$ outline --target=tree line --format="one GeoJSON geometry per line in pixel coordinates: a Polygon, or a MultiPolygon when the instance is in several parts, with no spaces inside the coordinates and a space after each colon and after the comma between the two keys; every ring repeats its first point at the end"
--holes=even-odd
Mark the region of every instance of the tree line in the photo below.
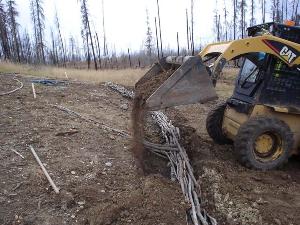
{"type": "MultiPolygon", "coordinates": [[[[221,41],[234,40],[238,38],[243,38],[247,35],[246,31],[247,27],[266,22],[266,20],[275,22],[279,23],[283,23],[287,20],[293,20],[297,26],[299,25],[300,19],[299,4],[299,0],[273,0],[269,1],[263,0],[223,0],[223,4],[224,8],[220,9],[216,7],[214,15],[214,19],[216,38],[217,41],[221,41]],[[233,9],[231,15],[229,13],[229,8],[233,9]],[[268,20],[268,16],[270,16],[269,20],[268,20]]],[[[216,0],[217,7],[222,0],[216,0]]]]}
{"type": "MultiPolygon", "coordinates": [[[[44,4],[43,0],[30,0],[30,14],[33,27],[33,33],[31,34],[26,30],[22,30],[22,25],[18,23],[19,14],[15,0],[0,0],[0,59],[20,63],[48,65],[52,65],[62,67],[105,69],[118,69],[130,67],[144,67],[150,65],[158,58],[168,55],[195,55],[201,48],[201,42],[196,48],[194,40],[194,26],[195,22],[194,13],[194,0],[190,0],[190,8],[183,9],[186,15],[185,21],[186,25],[186,34],[182,34],[186,39],[186,45],[180,46],[179,40],[179,33],[176,34],[177,44],[177,49],[170,49],[166,48],[162,40],[163,33],[161,27],[160,7],[159,0],[156,0],[157,12],[155,18],[150,18],[148,10],[145,10],[145,39],[144,48],[138,52],[133,52],[128,48],[126,52],[117,55],[116,49],[108,49],[107,40],[105,31],[104,0],[102,0],[102,24],[103,32],[101,40],[96,30],[91,26],[92,22],[88,5],[88,0],[79,0],[82,26],[81,31],[81,44],[72,34],[66,41],[62,35],[60,21],[57,11],[55,12],[54,27],[46,28],[45,23],[44,4]],[[46,41],[45,34],[46,29],[50,30],[51,41],[46,41]],[[153,32],[151,24],[156,25],[153,32]]],[[[265,22],[268,20],[281,23],[286,20],[293,20],[299,25],[300,18],[299,5],[299,0],[274,0],[270,1],[262,0],[216,0],[216,8],[214,12],[214,28],[216,41],[224,41],[237,39],[246,37],[246,27],[265,22]]]]}

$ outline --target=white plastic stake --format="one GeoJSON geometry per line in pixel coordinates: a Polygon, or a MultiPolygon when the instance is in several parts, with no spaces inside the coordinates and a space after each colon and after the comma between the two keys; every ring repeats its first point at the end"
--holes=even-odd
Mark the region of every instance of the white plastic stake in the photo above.
{"type": "Polygon", "coordinates": [[[57,195],[59,192],[59,188],[57,187],[48,173],[46,169],[39,158],[34,149],[30,144],[29,148],[30,146],[30,149],[36,160],[40,166],[43,172],[48,180],[50,184],[54,190],[57,195]]]}
{"type": "Polygon", "coordinates": [[[34,83],[32,83],[32,88],[34,99],[36,99],[36,95],[34,83]]]}

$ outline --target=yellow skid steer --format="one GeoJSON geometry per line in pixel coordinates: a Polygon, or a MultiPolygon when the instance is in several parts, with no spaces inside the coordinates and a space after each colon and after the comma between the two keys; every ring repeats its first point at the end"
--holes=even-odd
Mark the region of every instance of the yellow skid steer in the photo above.
{"type": "Polygon", "coordinates": [[[239,161],[247,167],[262,170],[274,169],[285,163],[292,154],[298,154],[300,146],[300,27],[274,23],[267,23],[248,28],[248,38],[233,41],[211,44],[205,47],[197,56],[177,57],[170,56],[162,59],[158,62],[137,82],[136,87],[143,84],[148,80],[172,68],[174,72],[145,100],[145,107],[149,110],[156,110],[173,106],[198,103],[204,103],[216,99],[217,95],[214,87],[226,63],[232,60],[242,58],[243,63],[237,76],[232,96],[225,102],[214,109],[208,114],[206,123],[208,134],[217,144],[229,144],[234,143],[234,148],[239,161]],[[213,61],[213,67],[209,65],[213,61]]]}

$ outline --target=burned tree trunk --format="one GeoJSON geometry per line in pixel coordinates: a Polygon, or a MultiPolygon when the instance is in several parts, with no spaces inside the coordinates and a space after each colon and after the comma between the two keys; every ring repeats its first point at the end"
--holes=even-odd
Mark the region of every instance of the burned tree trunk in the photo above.
{"type": "Polygon", "coordinates": [[[11,57],[11,53],[10,49],[8,33],[7,24],[7,15],[3,3],[2,5],[2,1],[0,0],[0,32],[1,46],[3,53],[5,59],[10,59],[11,57]]]}
{"type": "Polygon", "coordinates": [[[66,67],[66,55],[65,48],[61,33],[60,25],[57,12],[56,10],[55,17],[55,23],[58,34],[60,45],[61,58],[63,59],[63,66],[66,67]]]}
{"type": "Polygon", "coordinates": [[[163,45],[162,41],[161,26],[160,11],[159,4],[158,0],[157,1],[157,9],[158,17],[159,29],[160,41],[161,55],[163,58],[163,49],[162,45],[163,45]]]}
{"type": "Polygon", "coordinates": [[[10,29],[13,48],[14,51],[16,55],[16,59],[19,63],[21,62],[20,51],[20,46],[19,37],[18,39],[19,33],[18,28],[19,24],[16,21],[16,17],[18,16],[18,12],[16,9],[16,4],[14,0],[9,0],[7,1],[8,11],[8,22],[10,29]]]}
{"type": "MultiPolygon", "coordinates": [[[[94,62],[95,68],[96,71],[98,69],[96,56],[95,55],[94,43],[92,37],[91,31],[89,18],[89,14],[87,6],[87,0],[80,0],[81,2],[81,9],[83,28],[86,34],[86,42],[88,46],[89,44],[89,39],[91,45],[94,62]]],[[[88,53],[88,58],[90,57],[89,54],[89,50],[88,53]]]]}

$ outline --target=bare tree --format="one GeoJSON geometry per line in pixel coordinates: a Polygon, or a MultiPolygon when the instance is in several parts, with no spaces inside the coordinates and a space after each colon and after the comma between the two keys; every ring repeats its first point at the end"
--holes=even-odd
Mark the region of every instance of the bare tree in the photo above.
{"type": "Polygon", "coordinates": [[[177,31],[177,37],[176,35],[177,39],[177,56],[181,55],[180,54],[180,50],[179,39],[179,35],[177,31]]]}
{"type": "Polygon", "coordinates": [[[4,58],[6,59],[10,59],[11,55],[10,47],[9,42],[8,32],[7,25],[7,14],[5,10],[4,5],[2,2],[2,0],[0,0],[0,30],[1,46],[3,53],[4,58]]]}
{"type": "Polygon", "coordinates": [[[30,37],[27,31],[25,30],[21,41],[22,49],[23,49],[23,53],[22,53],[24,57],[23,57],[26,63],[32,63],[33,61],[32,45],[30,37]]]}
{"type": "Polygon", "coordinates": [[[217,38],[217,42],[220,42],[221,40],[221,36],[220,21],[220,16],[218,12],[218,0],[216,0],[216,7],[214,12],[215,16],[214,14],[214,20],[215,26],[214,24],[214,29],[216,32],[217,38]]]}
{"type": "Polygon", "coordinates": [[[251,0],[251,11],[250,26],[256,25],[255,24],[256,22],[254,14],[255,14],[255,1],[253,0],[251,0]]]}
{"type": "Polygon", "coordinates": [[[233,0],[233,38],[235,41],[237,34],[236,36],[237,31],[236,33],[237,23],[237,0],[233,0]]]}
{"type": "MultiPolygon", "coordinates": [[[[156,17],[154,18],[155,20],[155,27],[156,41],[157,55],[159,60],[160,56],[159,43],[158,33],[157,28],[157,24],[156,17]]],[[[140,62],[139,65],[140,67],[140,62]]]]}
{"type": "Polygon", "coordinates": [[[45,48],[44,41],[44,28],[45,30],[44,21],[45,19],[43,7],[43,1],[41,0],[31,0],[31,16],[32,18],[35,38],[36,56],[37,61],[41,63],[40,59],[45,65],[46,61],[45,59],[45,55],[44,46],[45,48]]]}
{"type": "Polygon", "coordinates": [[[163,45],[162,41],[161,26],[160,12],[159,1],[157,0],[157,11],[158,17],[159,31],[160,41],[161,55],[163,58],[163,49],[162,45],[163,45]]]}
{"type": "Polygon", "coordinates": [[[93,57],[94,61],[95,69],[96,71],[98,69],[96,55],[95,57],[95,52],[93,40],[90,26],[89,13],[87,6],[87,0],[80,0],[81,4],[81,13],[83,28],[85,32],[86,36],[86,41],[87,45],[91,44],[93,57]]]}
{"type": "Polygon", "coordinates": [[[266,0],[260,0],[261,7],[261,11],[262,15],[261,14],[262,19],[262,23],[265,23],[266,17],[266,0]]]}
{"type": "Polygon", "coordinates": [[[146,50],[146,54],[150,60],[151,60],[153,48],[153,40],[152,31],[150,26],[149,17],[149,13],[147,8],[146,10],[146,39],[145,44],[146,50]]]}
{"type": "Polygon", "coordinates": [[[55,23],[58,35],[59,42],[60,54],[60,55],[63,60],[63,66],[66,67],[66,53],[64,43],[62,38],[60,24],[57,11],[56,9],[55,16],[55,23]]]}
{"type": "Polygon", "coordinates": [[[241,38],[244,38],[245,34],[246,26],[247,28],[246,17],[247,5],[246,0],[240,0],[238,7],[239,7],[240,11],[240,26],[239,26],[241,33],[241,38]]]}
{"type": "Polygon", "coordinates": [[[293,12],[294,10],[294,14],[292,14],[292,16],[293,20],[297,23],[295,24],[299,24],[299,19],[300,15],[298,14],[299,2],[300,0],[296,0],[293,5],[293,10],[294,8],[293,12]]]}
{"type": "Polygon", "coordinates": [[[12,46],[13,46],[13,52],[15,52],[17,61],[20,63],[21,61],[20,52],[19,33],[18,29],[19,25],[16,21],[16,17],[18,17],[18,12],[16,9],[16,4],[14,0],[8,0],[7,3],[8,8],[7,12],[8,16],[8,23],[10,30],[12,46]]]}
{"type": "Polygon", "coordinates": [[[90,54],[89,43],[88,39],[89,39],[88,31],[87,33],[86,29],[82,28],[81,32],[81,36],[83,41],[83,48],[84,52],[88,65],[88,69],[90,69],[91,59],[90,54]]]}
{"type": "Polygon", "coordinates": [[[188,11],[186,8],[186,30],[187,44],[187,51],[189,55],[190,49],[189,34],[189,20],[188,15],[188,11]]]}
{"type": "Polygon", "coordinates": [[[103,37],[103,54],[105,57],[108,53],[107,44],[106,37],[105,22],[104,4],[104,0],[102,0],[102,21],[103,37]]]}
{"type": "Polygon", "coordinates": [[[194,39],[194,0],[191,0],[191,48],[192,54],[193,56],[195,52],[194,39]]]}
{"type": "Polygon", "coordinates": [[[101,52],[99,39],[98,34],[99,33],[95,32],[95,38],[97,45],[98,54],[99,66],[101,70],[101,52]]]}
{"type": "Polygon", "coordinates": [[[227,18],[228,19],[227,17],[228,13],[227,8],[226,1],[224,0],[224,21],[225,19],[224,23],[224,27],[225,39],[227,42],[228,38],[228,22],[227,18]]]}
{"type": "Polygon", "coordinates": [[[272,0],[271,11],[272,9],[272,20],[275,22],[280,22],[280,17],[281,19],[280,12],[280,5],[279,0],[272,0]]]}
{"type": "Polygon", "coordinates": [[[57,65],[59,64],[59,60],[58,58],[56,42],[57,42],[54,35],[52,28],[51,31],[51,39],[52,49],[50,53],[50,62],[51,60],[53,65],[57,65]]]}

